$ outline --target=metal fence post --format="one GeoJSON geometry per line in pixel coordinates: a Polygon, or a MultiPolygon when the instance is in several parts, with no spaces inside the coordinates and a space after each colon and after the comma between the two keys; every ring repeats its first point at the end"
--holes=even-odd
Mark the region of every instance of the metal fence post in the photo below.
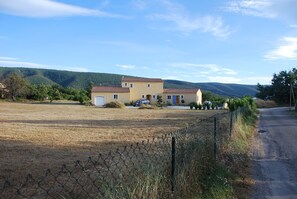
{"type": "Polygon", "coordinates": [[[172,146],[171,157],[172,155],[171,164],[171,188],[172,194],[174,197],[175,181],[175,175],[176,159],[176,141],[175,137],[172,137],[172,146]]]}
{"type": "Polygon", "coordinates": [[[232,134],[233,122],[233,112],[230,112],[230,138],[232,134]]]}
{"type": "Polygon", "coordinates": [[[215,161],[217,158],[217,119],[218,118],[214,117],[214,155],[215,161]]]}

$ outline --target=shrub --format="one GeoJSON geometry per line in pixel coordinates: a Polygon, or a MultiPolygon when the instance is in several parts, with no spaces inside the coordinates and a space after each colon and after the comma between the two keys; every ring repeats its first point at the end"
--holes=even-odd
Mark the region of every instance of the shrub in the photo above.
{"type": "Polygon", "coordinates": [[[147,104],[143,104],[138,108],[141,109],[158,109],[156,108],[158,107],[154,106],[147,104]]]}
{"type": "Polygon", "coordinates": [[[89,100],[85,102],[84,105],[87,106],[93,106],[92,102],[90,101],[92,100],[89,100]]]}
{"type": "Polygon", "coordinates": [[[167,101],[166,106],[172,106],[172,103],[171,103],[167,101]]]}
{"type": "Polygon", "coordinates": [[[277,105],[275,101],[269,100],[263,101],[265,100],[258,99],[256,100],[255,101],[257,108],[269,108],[276,107],[277,105]]]}
{"type": "Polygon", "coordinates": [[[190,108],[191,109],[195,108],[197,104],[196,102],[192,102],[189,104],[190,108]]]}
{"type": "Polygon", "coordinates": [[[125,108],[125,105],[123,103],[116,101],[114,102],[110,102],[105,104],[104,107],[107,108],[125,108]]]}
{"type": "Polygon", "coordinates": [[[198,105],[196,102],[192,102],[189,104],[190,108],[191,109],[195,108],[197,111],[198,105]]]}
{"type": "Polygon", "coordinates": [[[214,110],[215,106],[213,103],[211,106],[212,110],[214,110]]]}
{"type": "Polygon", "coordinates": [[[162,107],[163,100],[161,95],[157,95],[157,105],[160,107],[162,107]]]}

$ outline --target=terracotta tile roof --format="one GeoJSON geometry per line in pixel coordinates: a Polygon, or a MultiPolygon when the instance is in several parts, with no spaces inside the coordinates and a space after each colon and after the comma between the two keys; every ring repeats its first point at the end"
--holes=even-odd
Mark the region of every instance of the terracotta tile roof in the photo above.
{"type": "Polygon", "coordinates": [[[200,89],[164,89],[163,93],[166,94],[183,94],[194,93],[198,93],[196,92],[200,89]]]}
{"type": "Polygon", "coordinates": [[[122,82],[163,82],[163,80],[159,78],[127,78],[123,77],[122,80],[122,82]]]}
{"type": "Polygon", "coordinates": [[[92,92],[104,92],[119,93],[128,93],[130,92],[129,88],[115,87],[99,86],[95,86],[92,88],[92,92]]]}

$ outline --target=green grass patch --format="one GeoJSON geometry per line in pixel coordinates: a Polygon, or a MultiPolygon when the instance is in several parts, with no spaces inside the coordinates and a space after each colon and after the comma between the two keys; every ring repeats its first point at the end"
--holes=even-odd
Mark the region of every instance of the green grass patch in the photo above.
{"type": "Polygon", "coordinates": [[[257,122],[257,111],[254,106],[250,107],[250,106],[244,108],[241,113],[238,117],[233,130],[231,137],[224,147],[224,151],[222,152],[222,156],[213,166],[209,168],[209,176],[204,182],[207,188],[202,196],[196,198],[207,199],[211,199],[250,198],[250,193],[252,182],[250,171],[251,165],[250,150],[251,152],[255,125],[256,120],[257,122]]]}

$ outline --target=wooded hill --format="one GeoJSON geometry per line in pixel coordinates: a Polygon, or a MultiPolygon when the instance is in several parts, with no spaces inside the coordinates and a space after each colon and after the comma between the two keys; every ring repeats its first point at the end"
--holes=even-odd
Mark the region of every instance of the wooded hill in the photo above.
{"type": "MultiPolygon", "coordinates": [[[[0,67],[0,81],[6,78],[9,74],[14,73],[18,74],[24,78],[32,84],[44,84],[48,85],[58,84],[64,87],[83,88],[87,88],[91,82],[95,85],[108,86],[120,86],[122,77],[131,77],[131,76],[115,74],[100,73],[82,72],[76,72],[56,70],[46,69],[19,68],[0,67]]],[[[251,96],[255,96],[257,89],[256,85],[227,84],[219,83],[194,83],[182,81],[172,80],[164,80],[164,88],[199,88],[203,91],[209,91],[219,95],[227,96],[240,97],[247,95],[251,96]]]]}

